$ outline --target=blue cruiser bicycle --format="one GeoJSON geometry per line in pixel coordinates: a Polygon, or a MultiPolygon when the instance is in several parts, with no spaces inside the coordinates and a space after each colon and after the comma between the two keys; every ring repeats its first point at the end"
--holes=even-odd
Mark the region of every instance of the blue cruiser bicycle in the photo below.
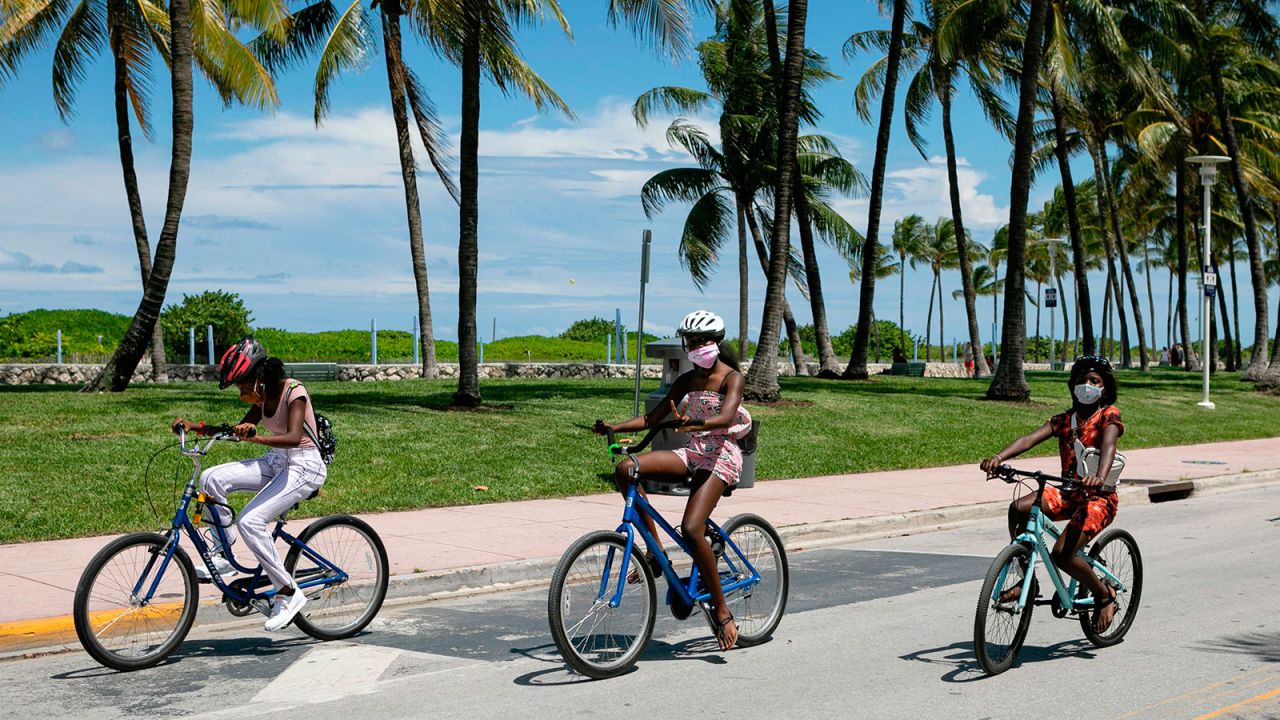
{"type": "MultiPolygon", "coordinates": [[[[183,641],[194,623],[199,603],[198,579],[191,559],[178,541],[185,534],[203,562],[229,613],[241,617],[257,611],[269,616],[274,590],[262,567],[244,567],[228,552],[226,557],[237,570],[248,575],[228,583],[213,565],[214,546],[198,531],[205,505],[215,502],[197,490],[203,458],[218,441],[238,441],[229,424],[205,429],[208,441],[187,446],[185,431],[179,429],[178,450],[194,464],[168,529],[161,533],[133,533],[118,538],[99,551],[84,570],[75,592],[73,616],[77,635],[85,650],[103,665],[123,672],[151,667],[163,660],[183,641]]],[[[381,607],[388,587],[388,560],[382,541],[371,527],[357,518],[338,514],[313,521],[297,537],[284,530],[285,513],[280,514],[272,536],[289,548],[283,563],[309,601],[292,622],[307,634],[323,641],[353,637],[371,622],[381,607]]],[[[216,542],[225,547],[227,538],[224,527],[215,525],[216,542]]]]}
{"type": "MultiPolygon", "coordinates": [[[[688,495],[689,477],[683,492],[671,487],[669,478],[642,477],[634,462],[621,523],[615,531],[596,531],[579,538],[562,556],[552,578],[548,600],[549,627],[562,657],[575,671],[595,679],[615,677],[630,669],[647,646],[653,632],[657,599],[654,578],[636,541],[638,535],[650,549],[661,547],[638,513],[647,513],[687,556],[688,548],[685,540],[637,490],[643,484],[651,493],[688,495]]],[[[738,626],[738,646],[746,647],[766,642],[779,624],[786,605],[789,583],[788,566],[784,545],[772,525],[754,514],[735,515],[721,527],[708,518],[705,529],[716,557],[720,584],[738,626]]],[[[681,577],[665,553],[657,552],[654,557],[668,583],[666,602],[673,616],[683,621],[699,608],[710,626],[714,622],[707,593],[695,564],[688,577],[681,577]]],[[[672,420],[654,426],[641,442],[631,447],[617,441],[611,430],[607,434],[612,461],[641,452],[659,432],[679,426],[672,420]]]]}
{"type": "Polygon", "coordinates": [[[1003,464],[993,475],[1009,483],[1024,482],[1017,478],[1028,478],[1036,483],[1036,495],[1024,531],[996,556],[985,578],[977,606],[974,630],[974,648],[980,666],[989,674],[998,674],[1011,667],[1024,643],[1035,605],[1049,605],[1054,618],[1077,616],[1086,638],[1098,648],[1120,643],[1136,616],[1141,598],[1143,567],[1138,545],[1129,533],[1120,529],[1107,529],[1080,553],[1103,582],[1116,591],[1115,612],[1111,625],[1103,632],[1097,632],[1092,623],[1094,599],[1074,578],[1066,584],[1051,557],[1051,549],[1062,531],[1043,515],[1040,504],[1044,489],[1051,482],[1068,491],[1079,486],[1075,481],[1038,472],[1024,472],[1003,464]],[[1041,599],[1034,568],[1042,562],[1055,589],[1053,598],[1041,599]]]}

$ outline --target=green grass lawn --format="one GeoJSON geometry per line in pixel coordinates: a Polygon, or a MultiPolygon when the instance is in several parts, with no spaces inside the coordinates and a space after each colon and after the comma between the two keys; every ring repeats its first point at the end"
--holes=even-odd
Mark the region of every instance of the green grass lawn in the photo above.
{"type": "MultiPolygon", "coordinates": [[[[487,406],[476,412],[445,411],[455,382],[422,380],[373,383],[317,383],[310,385],[319,409],[333,419],[340,446],[322,497],[303,506],[306,513],[365,512],[573,495],[607,490],[609,463],[603,441],[585,429],[598,417],[615,422],[631,415],[633,381],[488,381],[481,384],[487,406]]],[[[159,527],[147,503],[143,479],[149,457],[174,439],[165,428],[174,415],[209,421],[236,421],[244,411],[232,390],[218,392],[213,384],[136,387],[123,394],[80,395],[72,387],[0,387],[0,543],[90,535],[159,527]]],[[[1064,373],[1032,373],[1033,403],[1018,405],[984,401],[986,382],[878,376],[867,382],[851,383],[783,378],[784,398],[797,404],[749,408],[762,425],[758,473],[761,480],[978,462],[1069,404],[1064,373]]],[[[1263,396],[1232,377],[1214,381],[1215,412],[1198,410],[1199,376],[1163,370],[1151,374],[1121,373],[1119,404],[1127,427],[1121,449],[1275,436],[1280,399],[1263,396]]],[[[189,463],[170,448],[155,458],[150,489],[162,514],[172,511],[174,476],[185,477],[189,463]]],[[[262,453],[261,445],[227,445],[214,448],[214,463],[262,453]]],[[[1055,451],[1046,443],[1039,455],[1055,451]]]]}

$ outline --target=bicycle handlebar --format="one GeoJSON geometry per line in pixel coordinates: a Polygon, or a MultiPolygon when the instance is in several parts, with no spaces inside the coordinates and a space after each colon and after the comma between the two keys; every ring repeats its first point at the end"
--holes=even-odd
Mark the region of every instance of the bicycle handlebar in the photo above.
{"type": "Polygon", "coordinates": [[[1025,471],[1016,469],[1006,464],[1001,466],[987,478],[998,477],[1007,483],[1017,482],[1017,477],[1023,477],[1046,483],[1051,482],[1057,483],[1064,489],[1073,489],[1073,485],[1084,487],[1076,480],[1047,474],[1042,471],[1025,471]]]}
{"type": "Polygon", "coordinates": [[[596,428],[602,428],[609,444],[611,454],[631,455],[641,452],[652,442],[656,434],[664,430],[685,426],[702,425],[705,421],[701,419],[692,419],[683,423],[673,420],[663,421],[649,429],[647,433],[640,443],[628,446],[621,446],[616,439],[616,434],[614,430],[604,425],[602,420],[596,420],[596,428]]]}
{"type": "MultiPolygon", "coordinates": [[[[208,425],[201,423],[193,428],[193,432],[200,436],[211,437],[212,441],[229,441],[238,442],[242,439],[234,434],[234,426],[224,423],[217,425],[208,425]]],[[[179,436],[179,447],[186,451],[186,428],[178,424],[172,429],[179,436]]],[[[256,428],[251,428],[245,438],[250,438],[256,436],[256,428]]]]}

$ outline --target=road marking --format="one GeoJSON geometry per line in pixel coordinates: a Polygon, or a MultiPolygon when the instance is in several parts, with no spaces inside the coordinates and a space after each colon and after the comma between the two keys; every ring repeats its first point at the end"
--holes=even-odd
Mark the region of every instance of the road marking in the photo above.
{"type": "Polygon", "coordinates": [[[1240,708],[1246,705],[1280,696],[1280,688],[1276,688],[1270,691],[1239,702],[1208,714],[1199,716],[1194,720],[1208,720],[1240,708]]]}
{"type": "MultiPolygon", "coordinates": [[[[1198,701],[1203,702],[1239,690],[1240,686],[1224,688],[1248,677],[1260,673],[1271,673],[1274,669],[1268,666],[1262,666],[1210,684],[1200,688],[1183,693],[1121,715],[1117,716],[1117,720],[1135,717],[1171,703],[1175,703],[1186,700],[1190,701],[1197,696],[1204,696],[1215,690],[1220,691],[1206,697],[1201,697],[1198,701]]],[[[1265,682],[1269,679],[1265,677],[1261,679],[1253,679],[1242,687],[1248,687],[1265,682]]]]}
{"type": "Polygon", "coordinates": [[[331,643],[311,648],[254,697],[253,703],[277,703],[297,705],[322,702],[372,691],[381,675],[402,652],[391,648],[351,643],[331,643]]]}
{"type": "MultiPolygon", "coordinates": [[[[68,641],[76,637],[73,615],[60,616],[18,621],[0,624],[0,652],[22,649],[40,644],[49,644],[68,641]]],[[[90,612],[89,617],[90,625],[99,633],[107,630],[111,622],[137,608],[121,607],[90,612]]],[[[146,606],[147,616],[156,619],[166,619],[180,613],[184,603],[160,603],[146,606]]]]}

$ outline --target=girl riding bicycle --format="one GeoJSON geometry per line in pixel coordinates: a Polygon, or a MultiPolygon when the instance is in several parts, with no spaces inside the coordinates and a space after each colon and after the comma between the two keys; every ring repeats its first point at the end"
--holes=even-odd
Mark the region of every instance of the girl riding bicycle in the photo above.
{"type": "MultiPolygon", "coordinates": [[[[741,404],[745,380],[729,347],[723,343],[726,325],[719,316],[707,311],[695,311],[684,318],[677,331],[695,369],[678,377],[662,402],[648,413],[615,425],[598,424],[595,429],[602,435],[608,428],[618,432],[642,430],[660,423],[669,412],[682,424],[675,431],[692,433],[687,447],[674,450],[657,450],[625,459],[615,466],[615,482],[625,495],[633,461],[638,463],[641,474],[674,476],[682,480],[697,470],[680,528],[702,578],[717,578],[716,559],[704,533],[705,524],[723,493],[737,483],[742,470],[742,453],[737,441],[751,430],[751,416],[741,404]]],[[[717,640],[722,651],[731,649],[737,641],[737,627],[718,582],[708,582],[717,640]]],[[[647,548],[646,559],[657,574],[661,572],[654,555],[660,548],[647,548]]],[[[659,535],[655,522],[645,514],[644,519],[653,537],[659,535]]]]}
{"type": "MultiPolygon", "coordinates": [[[[228,547],[219,548],[212,560],[220,575],[235,574],[235,569],[223,555],[237,536],[237,528],[277,590],[265,628],[269,632],[286,627],[308,600],[287,572],[271,538],[271,520],[295,504],[314,495],[324,482],[328,471],[316,446],[314,410],[307,390],[298,382],[287,378],[281,359],[268,357],[262,345],[252,336],[242,339],[224,353],[219,364],[219,389],[236,384],[242,401],[252,406],[233,431],[243,441],[266,445],[270,450],[259,458],[221,464],[202,472],[199,486],[212,500],[207,506],[213,522],[226,528],[228,547]],[[235,525],[230,527],[230,513],[226,506],[228,492],[258,491],[241,512],[235,525]],[[260,422],[270,435],[254,434],[260,422]]],[[[175,431],[180,425],[188,431],[199,431],[205,424],[178,418],[172,423],[175,431]]],[[[195,568],[200,579],[208,579],[208,572],[201,563],[195,568]]]]}
{"type": "MultiPolygon", "coordinates": [[[[1005,462],[1053,437],[1058,439],[1063,477],[1078,479],[1082,488],[1063,492],[1052,486],[1044,487],[1041,508],[1045,515],[1055,521],[1069,519],[1066,529],[1055,545],[1052,556],[1055,564],[1089,589],[1095,600],[1094,628],[1101,633],[1110,625],[1115,613],[1115,592],[1099,579],[1076,553],[1113,521],[1118,511],[1118,499],[1114,487],[1104,487],[1104,481],[1117,453],[1117,441],[1125,430],[1116,404],[1117,382],[1110,362],[1101,356],[1085,356],[1075,360],[1067,383],[1073,395],[1073,406],[1066,411],[1054,416],[1033,432],[1014,441],[997,454],[981,463],[981,469],[991,475],[1005,462]],[[1099,470],[1087,475],[1077,466],[1077,441],[1082,447],[1100,449],[1099,470]]],[[[1011,503],[1008,516],[1010,538],[1016,537],[1027,520],[1035,495],[1034,491],[1011,503]]],[[[1012,598],[1000,597],[1002,603],[1016,598],[1019,588],[1010,588],[1012,598]]]]}

